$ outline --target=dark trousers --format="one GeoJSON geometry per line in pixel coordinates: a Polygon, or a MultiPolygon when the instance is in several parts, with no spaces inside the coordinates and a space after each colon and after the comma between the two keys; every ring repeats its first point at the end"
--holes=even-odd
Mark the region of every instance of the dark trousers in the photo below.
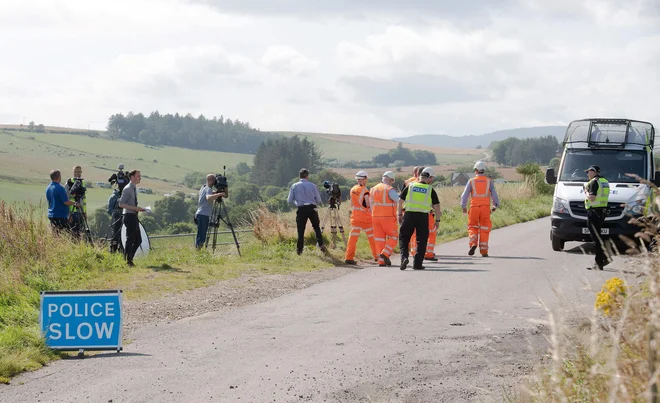
{"type": "Polygon", "coordinates": [[[417,248],[414,260],[413,268],[422,266],[428,241],[429,232],[428,213],[409,212],[405,212],[399,232],[399,246],[402,259],[409,258],[409,243],[414,232],[416,232],[416,238],[417,248]]]}
{"type": "Polygon", "coordinates": [[[121,212],[117,213],[113,213],[112,218],[110,229],[111,233],[110,247],[110,251],[113,253],[120,251],[123,253],[123,248],[121,242],[121,230],[123,223],[121,212]]]}
{"type": "Polygon", "coordinates": [[[80,238],[81,234],[84,230],[84,225],[83,220],[82,213],[78,212],[75,212],[71,214],[71,218],[72,218],[70,225],[70,229],[73,236],[78,239],[80,238]]]}
{"type": "Polygon", "coordinates": [[[608,260],[604,251],[604,239],[601,234],[601,230],[603,226],[605,218],[605,208],[591,208],[587,210],[587,224],[590,231],[590,235],[596,249],[595,260],[596,265],[601,269],[608,260]]]}
{"type": "Polygon", "coordinates": [[[141,236],[137,214],[123,214],[123,223],[126,228],[126,241],[124,253],[125,260],[130,264],[133,264],[133,259],[135,254],[137,250],[140,246],[142,242],[141,236]]]}
{"type": "Polygon", "coordinates": [[[53,229],[54,229],[56,233],[60,233],[61,231],[65,231],[69,229],[68,219],[66,218],[49,218],[49,220],[53,229]]]}
{"type": "Polygon", "coordinates": [[[296,219],[298,235],[297,244],[297,250],[298,254],[302,253],[304,246],[304,235],[308,219],[311,223],[316,236],[318,247],[323,248],[323,242],[322,233],[320,227],[320,220],[316,206],[312,205],[307,206],[301,206],[297,208],[296,219]]]}
{"type": "Polygon", "coordinates": [[[198,214],[195,216],[197,224],[197,231],[195,243],[195,248],[199,249],[203,246],[205,242],[210,220],[210,216],[202,215],[198,214]]]}

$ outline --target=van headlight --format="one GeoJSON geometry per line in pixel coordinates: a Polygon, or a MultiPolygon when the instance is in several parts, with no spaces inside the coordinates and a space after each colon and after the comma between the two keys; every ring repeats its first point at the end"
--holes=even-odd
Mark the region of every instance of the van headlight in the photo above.
{"type": "Polygon", "coordinates": [[[568,214],[569,212],[568,202],[565,200],[558,197],[554,197],[553,206],[552,211],[557,213],[564,214],[568,214]]]}

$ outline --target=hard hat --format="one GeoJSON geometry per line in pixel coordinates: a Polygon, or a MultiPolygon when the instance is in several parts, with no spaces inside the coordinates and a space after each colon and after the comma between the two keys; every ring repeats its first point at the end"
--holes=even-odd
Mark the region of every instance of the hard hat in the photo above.
{"type": "Polygon", "coordinates": [[[367,172],[363,170],[359,171],[358,171],[355,176],[357,180],[358,179],[367,178],[368,176],[367,172]]]}
{"type": "Polygon", "coordinates": [[[426,169],[425,167],[421,173],[421,176],[430,177],[435,177],[433,169],[431,167],[427,167],[426,169]]]}
{"type": "Polygon", "coordinates": [[[395,175],[394,172],[390,171],[386,171],[383,175],[383,177],[387,177],[391,179],[395,179],[395,175]]]}
{"type": "Polygon", "coordinates": [[[486,166],[484,162],[480,161],[476,162],[473,169],[478,171],[481,172],[485,171],[486,170],[486,166]]]}
{"type": "Polygon", "coordinates": [[[119,164],[118,166],[118,170],[122,170],[124,169],[124,165],[123,164],[119,164]]]}

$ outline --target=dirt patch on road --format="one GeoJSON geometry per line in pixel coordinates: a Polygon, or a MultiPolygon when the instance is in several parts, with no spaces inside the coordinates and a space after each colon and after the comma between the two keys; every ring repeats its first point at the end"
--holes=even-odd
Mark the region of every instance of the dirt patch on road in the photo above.
{"type": "Polygon", "coordinates": [[[265,275],[257,271],[248,271],[238,278],[220,282],[210,287],[200,288],[166,296],[152,301],[124,301],[124,307],[125,317],[123,327],[126,335],[144,325],[159,322],[168,322],[234,307],[238,307],[263,302],[276,297],[351,273],[357,269],[346,267],[334,267],[310,272],[300,272],[278,275],[265,275]]]}

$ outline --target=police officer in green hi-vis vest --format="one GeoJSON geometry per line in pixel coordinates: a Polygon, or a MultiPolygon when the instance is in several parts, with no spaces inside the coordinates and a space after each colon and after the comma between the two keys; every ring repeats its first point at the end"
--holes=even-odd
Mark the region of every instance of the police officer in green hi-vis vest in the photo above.
{"type": "Polygon", "coordinates": [[[596,249],[595,260],[595,265],[587,268],[589,270],[596,269],[603,270],[603,267],[610,263],[611,259],[605,254],[603,239],[601,235],[601,230],[605,220],[610,190],[609,183],[606,178],[600,176],[600,170],[599,166],[593,165],[586,170],[589,180],[585,187],[585,207],[587,211],[587,225],[590,231],[590,235],[596,249]]]}
{"type": "Polygon", "coordinates": [[[399,245],[401,253],[401,264],[400,269],[405,270],[409,262],[409,243],[414,231],[416,232],[417,248],[414,258],[413,270],[424,270],[422,264],[426,250],[429,232],[428,215],[433,209],[436,219],[436,228],[442,214],[439,201],[437,194],[431,185],[434,179],[434,174],[433,169],[429,167],[424,169],[420,175],[419,182],[412,183],[402,191],[398,204],[397,211],[398,220],[401,225],[399,233],[399,245]],[[405,214],[402,213],[405,203],[405,214]]]}

